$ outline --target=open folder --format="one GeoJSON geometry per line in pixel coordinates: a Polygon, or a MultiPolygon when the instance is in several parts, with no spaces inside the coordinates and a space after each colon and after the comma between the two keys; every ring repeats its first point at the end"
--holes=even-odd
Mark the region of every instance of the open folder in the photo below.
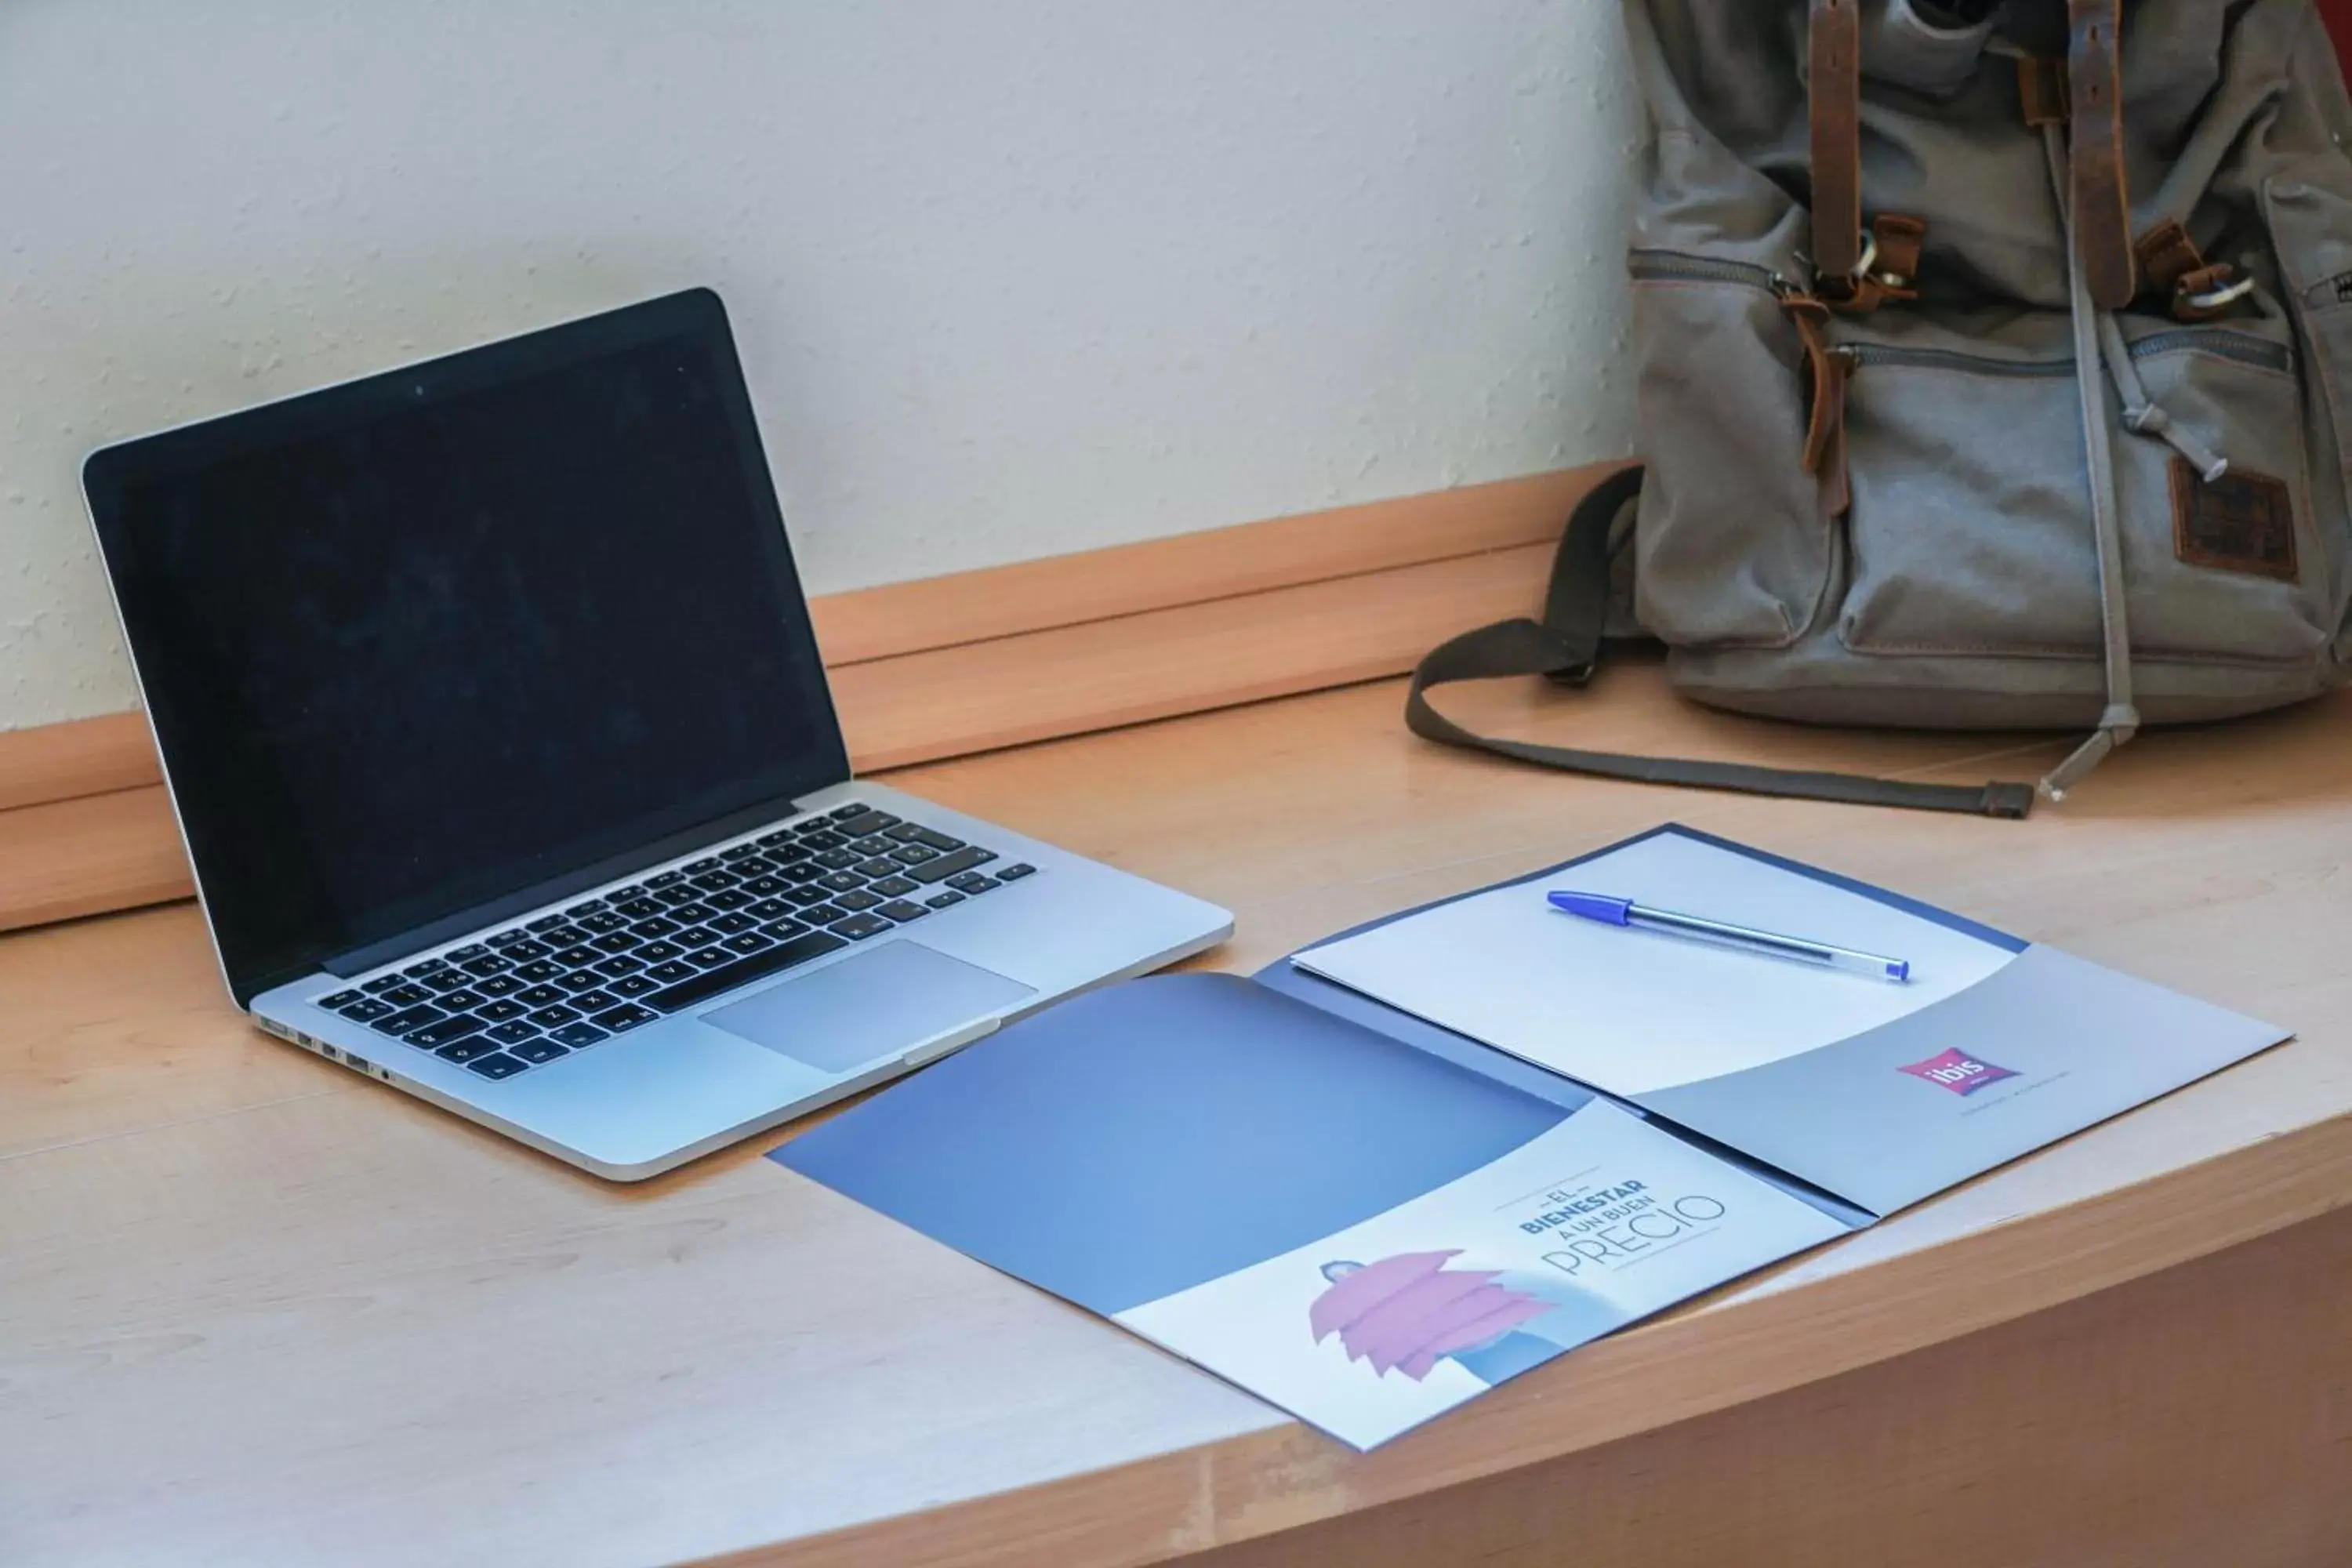
{"type": "Polygon", "coordinates": [[[1139,981],[1078,998],[1010,1027],[783,1146],[775,1159],[949,1245],[1111,1320],[1360,1447],[1369,1447],[1582,1342],[1855,1227],[1879,1215],[2276,1042],[2283,1033],[1890,894],[1682,828],[1666,827],[1521,881],[1446,900],[1319,943],[1255,976],[1181,975],[1139,981]],[[1911,957],[1920,978],[1904,988],[1559,917],[1543,895],[1572,871],[1576,886],[1911,957]],[[1956,1057],[1984,1070],[1937,1075],[1956,1057]]]}

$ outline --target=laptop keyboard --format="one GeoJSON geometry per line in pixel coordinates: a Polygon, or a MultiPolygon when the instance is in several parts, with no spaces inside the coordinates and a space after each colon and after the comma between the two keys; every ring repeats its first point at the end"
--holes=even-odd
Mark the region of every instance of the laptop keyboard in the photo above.
{"type": "Polygon", "coordinates": [[[516,1076],[750,983],[918,921],[1034,873],[1026,863],[995,868],[996,853],[865,805],[850,805],[787,826],[364,981],[313,1003],[494,1080],[516,1076]]]}

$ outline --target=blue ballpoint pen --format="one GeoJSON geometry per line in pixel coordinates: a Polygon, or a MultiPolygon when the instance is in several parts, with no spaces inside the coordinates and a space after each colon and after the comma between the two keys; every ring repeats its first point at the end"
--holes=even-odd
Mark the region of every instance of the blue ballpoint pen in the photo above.
{"type": "Polygon", "coordinates": [[[1558,890],[1549,893],[1549,903],[1566,912],[1605,924],[1654,929],[1807,963],[1864,974],[1897,983],[1909,982],[1909,962],[1799,938],[1769,932],[1691,915],[1641,907],[1629,900],[1583,892],[1558,890]]]}

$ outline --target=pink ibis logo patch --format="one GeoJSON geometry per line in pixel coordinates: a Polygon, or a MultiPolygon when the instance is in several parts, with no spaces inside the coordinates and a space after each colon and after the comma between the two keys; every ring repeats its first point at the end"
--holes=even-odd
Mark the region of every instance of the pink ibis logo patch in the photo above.
{"type": "Polygon", "coordinates": [[[2001,1080],[2020,1076],[2016,1071],[1985,1062],[1956,1049],[1948,1049],[1937,1056],[1916,1063],[1900,1066],[1901,1071],[1965,1097],[2001,1080]]]}

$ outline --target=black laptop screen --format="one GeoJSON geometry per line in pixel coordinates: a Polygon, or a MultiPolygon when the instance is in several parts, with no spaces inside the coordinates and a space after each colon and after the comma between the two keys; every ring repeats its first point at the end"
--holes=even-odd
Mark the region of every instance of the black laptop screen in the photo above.
{"type": "Polygon", "coordinates": [[[494,919],[519,902],[645,864],[696,827],[782,810],[791,797],[847,776],[847,764],[725,321],[713,296],[679,296],[97,454],[88,471],[93,510],[225,964],[240,1000],[341,954],[463,914],[494,919]]]}

